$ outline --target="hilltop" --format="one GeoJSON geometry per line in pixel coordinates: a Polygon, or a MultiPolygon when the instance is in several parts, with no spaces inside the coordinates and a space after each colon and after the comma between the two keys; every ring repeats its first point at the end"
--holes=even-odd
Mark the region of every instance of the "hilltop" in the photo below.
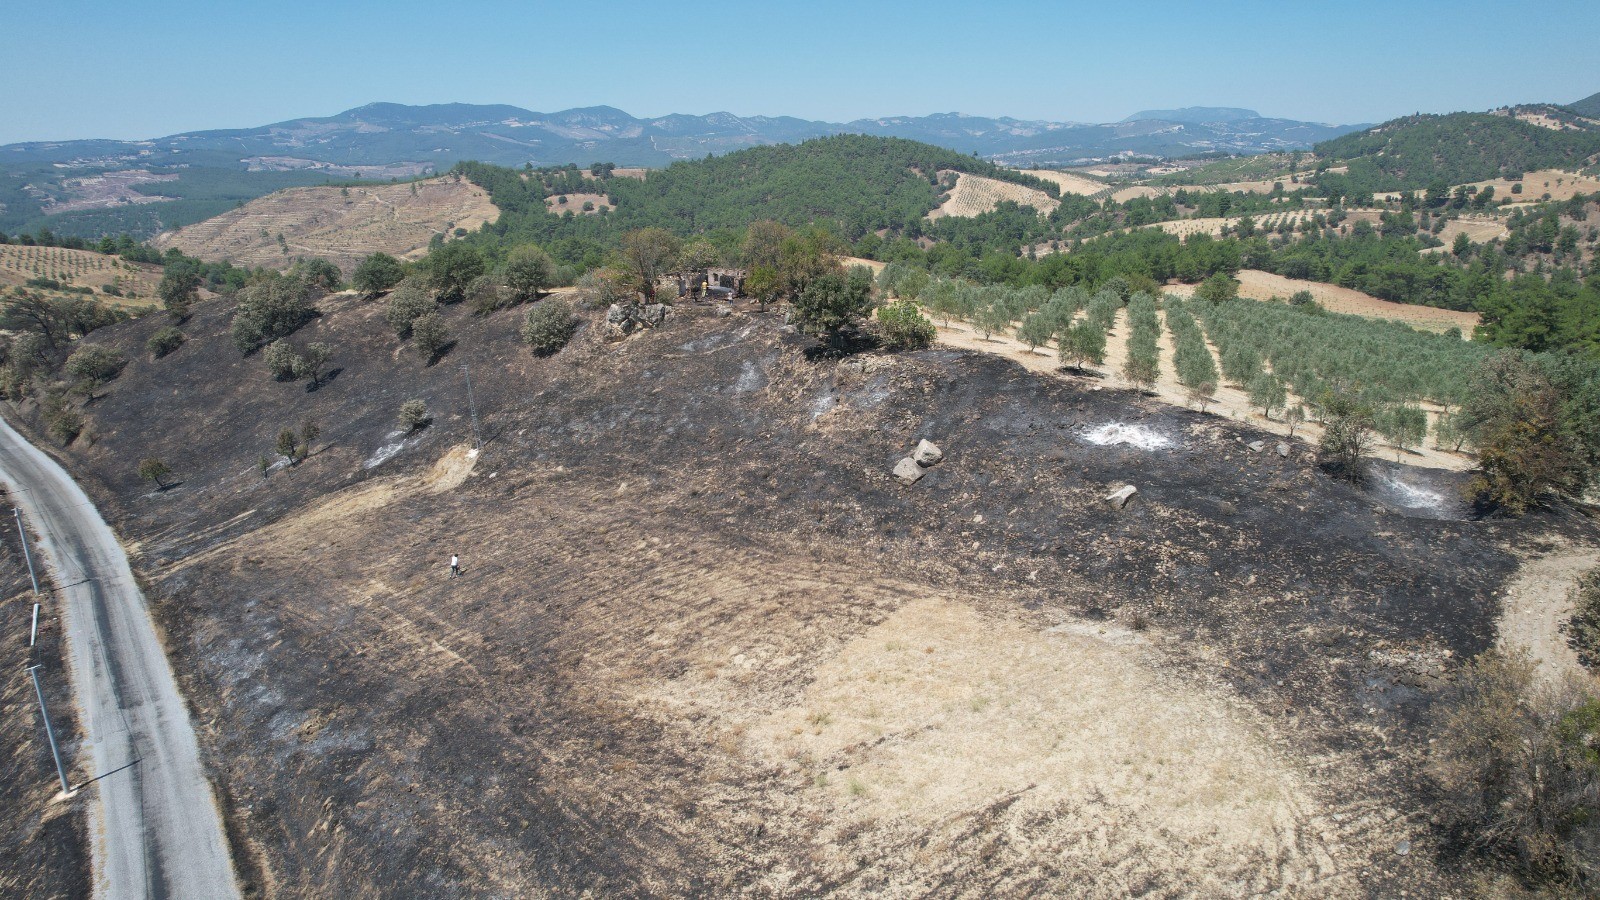
{"type": "Polygon", "coordinates": [[[465,179],[446,177],[392,185],[363,185],[292,188],[257,199],[214,218],[158,236],[153,245],[159,249],[176,248],[190,255],[209,260],[227,260],[246,267],[286,268],[300,258],[323,257],[338,266],[348,275],[362,258],[376,251],[407,259],[424,252],[433,236],[474,230],[500,215],[485,191],[465,179]]]}
{"type": "Polygon", "coordinates": [[[1302,147],[1354,128],[1265,119],[1192,125],[1154,120],[1104,126],[946,113],[924,116],[891,116],[836,123],[781,116],[739,116],[724,112],[639,118],[612,107],[598,106],[543,113],[507,105],[373,103],[331,116],[296,119],[253,128],[190,132],[142,141],[77,140],[0,145],[0,231],[48,229],[88,237],[126,232],[143,237],[215,216],[243,202],[282,188],[363,179],[406,178],[446,169],[464,159],[510,166],[554,166],[607,161],[625,166],[664,166],[676,161],[840,134],[860,134],[916,140],[968,154],[1025,159],[1040,164],[1113,156],[1124,151],[1171,156],[1220,149],[1248,153],[1302,147]]]}

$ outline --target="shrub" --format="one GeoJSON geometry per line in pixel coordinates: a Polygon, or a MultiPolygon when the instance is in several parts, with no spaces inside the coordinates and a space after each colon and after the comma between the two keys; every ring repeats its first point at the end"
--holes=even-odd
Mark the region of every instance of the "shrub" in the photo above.
{"type": "Polygon", "coordinates": [[[502,285],[495,275],[483,275],[474,280],[468,287],[465,295],[467,302],[476,314],[485,315],[513,305],[514,297],[511,290],[502,285]]]}
{"type": "Polygon", "coordinates": [[[295,373],[298,355],[293,347],[285,340],[279,339],[268,346],[263,354],[263,358],[273,378],[279,381],[288,381],[293,380],[297,377],[295,373]]]}
{"type": "Polygon", "coordinates": [[[1428,771],[1437,785],[1448,824],[1474,848],[1508,862],[1527,880],[1587,895],[1600,871],[1600,755],[1591,744],[1600,727],[1600,701],[1577,683],[1540,684],[1533,678],[1536,664],[1524,654],[1508,655],[1491,650],[1464,666],[1453,691],[1436,713],[1434,750],[1428,771]]]}
{"type": "Polygon", "coordinates": [[[168,465],[158,458],[145,458],[138,463],[137,471],[138,477],[142,480],[155,483],[158,488],[165,488],[164,479],[174,473],[168,465]]]}
{"type": "Polygon", "coordinates": [[[159,359],[175,351],[185,342],[186,337],[182,331],[172,326],[166,326],[155,331],[147,341],[146,347],[153,357],[159,359]]]}
{"type": "Polygon", "coordinates": [[[611,269],[589,271],[577,280],[577,302],[584,309],[605,309],[613,304],[632,302],[637,295],[628,287],[625,274],[611,269]]]}
{"type": "Polygon", "coordinates": [[[291,274],[302,279],[308,284],[330,292],[338,290],[342,284],[342,272],[336,265],[320,257],[314,257],[297,263],[291,270],[291,274]]]}
{"type": "Polygon", "coordinates": [[[385,312],[386,320],[402,340],[411,334],[413,322],[423,315],[438,308],[422,281],[408,278],[397,286],[391,294],[385,312]]]}
{"type": "Polygon", "coordinates": [[[288,336],[315,317],[311,287],[307,282],[291,277],[275,277],[249,286],[238,292],[238,304],[231,330],[232,340],[241,352],[249,354],[267,342],[288,336]]]}
{"type": "Polygon", "coordinates": [[[429,311],[416,319],[412,324],[411,330],[413,346],[429,365],[436,361],[451,342],[450,332],[442,316],[436,311],[429,311]]]}
{"type": "Polygon", "coordinates": [[[577,329],[579,322],[570,305],[561,300],[551,300],[537,304],[528,311],[521,330],[521,336],[537,356],[553,355],[565,346],[577,329]]]}
{"type": "Polygon", "coordinates": [[[1237,298],[1239,290],[1239,284],[1237,280],[1225,273],[1218,273],[1209,277],[1196,288],[1194,295],[1196,299],[1215,304],[1227,302],[1237,298]]]}
{"type": "Polygon", "coordinates": [[[81,346],[67,358],[64,368],[66,372],[73,377],[94,385],[102,384],[115,378],[126,364],[126,360],[121,353],[111,348],[98,345],[81,346]]]}
{"type": "Polygon", "coordinates": [[[69,405],[65,397],[59,394],[53,394],[47,397],[43,405],[43,416],[48,434],[64,447],[72,444],[81,433],[84,426],[83,417],[77,409],[69,405]]]}
{"type": "Polygon", "coordinates": [[[427,426],[432,421],[426,402],[420,399],[413,399],[405,401],[400,407],[397,423],[405,432],[412,432],[427,426]]]}
{"type": "Polygon", "coordinates": [[[359,263],[352,276],[352,283],[355,288],[370,297],[389,290],[401,282],[404,277],[404,270],[401,263],[392,256],[381,252],[369,255],[359,263]]]}
{"type": "Polygon", "coordinates": [[[1600,668],[1600,567],[1582,575],[1574,589],[1574,611],[1569,628],[1572,643],[1582,664],[1590,668],[1600,668]]]}
{"type": "Polygon", "coordinates": [[[878,328],[884,345],[892,350],[914,350],[929,347],[934,342],[937,333],[933,323],[924,316],[916,304],[908,300],[901,300],[890,303],[877,311],[878,328]]]}

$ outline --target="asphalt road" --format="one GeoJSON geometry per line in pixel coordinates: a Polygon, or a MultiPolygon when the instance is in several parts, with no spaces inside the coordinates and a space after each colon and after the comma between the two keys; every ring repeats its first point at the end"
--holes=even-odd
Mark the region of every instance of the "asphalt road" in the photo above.
{"type": "Polygon", "coordinates": [[[121,545],[84,492],[57,463],[0,420],[0,470],[37,539],[36,565],[42,557],[54,573],[71,661],[71,679],[91,759],[66,761],[96,780],[79,790],[93,791],[90,816],[96,898],[235,898],[240,896],[215,798],[199,763],[197,743],[190,718],[121,545]]]}

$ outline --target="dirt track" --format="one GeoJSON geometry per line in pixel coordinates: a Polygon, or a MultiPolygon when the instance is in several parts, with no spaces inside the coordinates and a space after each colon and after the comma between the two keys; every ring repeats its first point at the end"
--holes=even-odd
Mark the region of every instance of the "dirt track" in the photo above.
{"type": "MultiPolygon", "coordinates": [[[[338,372],[320,391],[274,382],[226,343],[227,312],[203,303],[185,347],[162,362],[136,358],[93,408],[92,444],[74,457],[116,509],[158,591],[172,646],[206,718],[202,740],[224,783],[231,823],[247,836],[254,884],[278,896],[764,893],[784,895],[1178,895],[1279,890],[1308,896],[1457,891],[1417,778],[1423,715],[1443,682],[1412,670],[1448,648],[1460,660],[1494,643],[1498,591],[1517,566],[1507,545],[1550,522],[1471,523],[1452,505],[1424,512],[1328,480],[1302,455],[1251,454],[1244,445],[1267,432],[1164,404],[1036,375],[1005,359],[952,350],[814,361],[773,316],[696,317],[690,307],[661,330],[609,345],[588,330],[553,359],[532,359],[515,339],[516,310],[482,319],[448,309],[458,348],[431,369],[395,347],[378,305],[337,298],[296,341],[334,342],[338,372]],[[310,415],[325,426],[311,459],[262,479],[253,462],[280,427],[310,415]],[[922,436],[940,442],[948,457],[912,489],[889,480],[888,468],[922,436]],[[468,469],[459,363],[470,362],[488,444],[468,469]],[[159,451],[185,483],[159,495],[138,484],[126,461],[159,451]],[[1170,442],[1160,451],[1094,444],[1086,436],[1108,422],[1146,429],[1170,442]],[[436,424],[412,437],[394,434],[394,410],[407,397],[428,398],[436,424]],[[1100,499],[1130,481],[1141,494],[1122,512],[1100,499]],[[151,391],[188,397],[189,407],[150,403],[151,391]],[[462,554],[465,578],[444,576],[449,553],[462,554]]],[[[134,322],[106,335],[133,348],[156,323],[134,322]]]]}

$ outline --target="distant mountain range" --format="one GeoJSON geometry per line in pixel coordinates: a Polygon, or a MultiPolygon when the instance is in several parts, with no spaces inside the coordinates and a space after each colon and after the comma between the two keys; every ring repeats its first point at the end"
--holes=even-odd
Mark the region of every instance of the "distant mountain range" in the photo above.
{"type": "Polygon", "coordinates": [[[1090,124],[993,118],[950,113],[916,117],[888,117],[833,123],[786,117],[681,114],[643,120],[606,105],[542,113],[505,105],[446,104],[423,106],[375,103],[328,117],[298,119],[255,128],[190,132],[146,141],[81,140],[0,146],[0,163],[47,163],[99,168],[130,163],[145,166],[194,164],[276,170],[303,168],[401,166],[445,168],[457,160],[470,159],[509,165],[607,162],[652,166],[765,144],[794,142],[843,132],[913,139],[1006,162],[1058,164],[1129,154],[1172,156],[1212,151],[1250,153],[1301,148],[1366,126],[1330,125],[1262,117],[1250,109],[1206,108],[1141,112],[1118,124],[1090,124]]]}

